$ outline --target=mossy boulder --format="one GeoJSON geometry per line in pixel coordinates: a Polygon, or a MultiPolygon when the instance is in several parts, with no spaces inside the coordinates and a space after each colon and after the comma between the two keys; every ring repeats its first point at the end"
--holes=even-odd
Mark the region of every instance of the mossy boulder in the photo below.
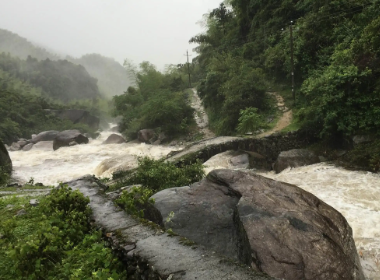
{"type": "Polygon", "coordinates": [[[6,172],[6,173],[11,174],[12,170],[12,162],[9,156],[9,154],[2,141],[0,139],[0,169],[1,169],[6,172]]]}

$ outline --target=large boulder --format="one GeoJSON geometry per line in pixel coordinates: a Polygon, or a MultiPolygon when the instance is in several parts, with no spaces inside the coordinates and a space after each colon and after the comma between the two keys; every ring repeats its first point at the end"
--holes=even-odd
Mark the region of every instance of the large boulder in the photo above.
{"type": "Polygon", "coordinates": [[[95,130],[99,129],[99,122],[100,122],[99,118],[92,116],[88,111],[76,109],[56,110],[46,109],[46,111],[51,113],[58,117],[58,118],[65,119],[69,120],[75,124],[78,123],[86,124],[87,125],[91,128],[95,130]]]}
{"type": "Polygon", "coordinates": [[[155,136],[155,131],[152,129],[143,129],[139,131],[137,137],[140,142],[148,143],[152,143],[151,142],[150,140],[155,136]]]}
{"type": "Polygon", "coordinates": [[[57,150],[61,147],[69,146],[73,146],[75,143],[78,144],[87,144],[90,140],[85,136],[78,130],[66,130],[61,132],[56,136],[56,137],[53,142],[53,150],[57,150]]]}
{"type": "MultiPolygon", "coordinates": [[[[190,186],[167,189],[154,195],[156,211],[162,215],[162,220],[156,221],[169,229],[212,250],[237,260],[276,278],[290,280],[328,280],[332,279],[365,280],[352,235],[352,231],[345,218],[337,211],[310,193],[296,186],[276,181],[248,172],[220,169],[213,171],[203,180],[190,186]]],[[[149,215],[157,217],[160,215],[149,215]]]]}
{"type": "Polygon", "coordinates": [[[29,141],[34,144],[39,142],[42,141],[53,141],[56,137],[58,135],[59,131],[52,130],[50,131],[45,131],[40,133],[34,137],[30,140],[29,141]]]}
{"type": "Polygon", "coordinates": [[[101,144],[118,144],[125,143],[126,141],[123,137],[117,134],[112,134],[101,144]]]}
{"type": "Polygon", "coordinates": [[[0,168],[4,171],[9,174],[11,174],[12,170],[12,162],[9,156],[9,154],[2,141],[0,139],[0,168]]]}
{"type": "Polygon", "coordinates": [[[285,151],[281,152],[278,157],[273,167],[277,174],[278,173],[289,167],[296,167],[314,164],[320,162],[320,160],[318,156],[313,153],[313,152],[306,149],[292,149],[294,150],[285,151]]]}

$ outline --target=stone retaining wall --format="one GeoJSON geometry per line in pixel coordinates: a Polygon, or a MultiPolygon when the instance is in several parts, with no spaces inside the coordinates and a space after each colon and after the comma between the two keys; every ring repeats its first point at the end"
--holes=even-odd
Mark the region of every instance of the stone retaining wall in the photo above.
{"type": "Polygon", "coordinates": [[[168,156],[167,160],[173,162],[184,165],[193,163],[198,159],[204,162],[211,158],[212,156],[230,150],[240,150],[257,153],[258,155],[253,154],[253,165],[259,167],[270,169],[271,165],[277,158],[281,151],[285,151],[293,149],[303,148],[317,141],[315,137],[304,131],[296,131],[283,134],[275,134],[262,138],[218,137],[211,139],[198,142],[193,144],[178,152],[173,152],[168,156]],[[260,154],[263,158],[259,158],[260,154]]]}

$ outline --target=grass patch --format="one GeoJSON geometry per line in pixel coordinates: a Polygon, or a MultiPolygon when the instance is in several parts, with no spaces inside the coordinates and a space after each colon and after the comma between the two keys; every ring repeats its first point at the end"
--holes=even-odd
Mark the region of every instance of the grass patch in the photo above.
{"type": "Polygon", "coordinates": [[[0,200],[0,252],[0,278],[5,280],[24,279],[36,280],[41,279],[126,279],[126,274],[122,264],[112,253],[111,249],[105,247],[101,231],[94,231],[89,224],[91,211],[88,205],[89,200],[78,191],[73,191],[64,185],[60,188],[54,189],[50,195],[38,198],[40,202],[36,207],[29,206],[29,198],[11,196],[0,200]],[[20,209],[24,210],[21,216],[20,209]]]}

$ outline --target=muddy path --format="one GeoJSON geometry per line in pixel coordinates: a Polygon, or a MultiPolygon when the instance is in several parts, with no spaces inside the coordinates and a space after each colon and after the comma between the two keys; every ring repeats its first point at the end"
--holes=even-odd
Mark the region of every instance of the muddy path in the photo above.
{"type": "Polygon", "coordinates": [[[274,96],[276,99],[278,108],[282,114],[282,115],[276,124],[273,128],[269,130],[257,135],[256,137],[264,137],[272,134],[276,132],[280,131],[292,123],[293,114],[292,110],[286,107],[282,96],[275,92],[268,92],[268,94],[274,96]]]}

